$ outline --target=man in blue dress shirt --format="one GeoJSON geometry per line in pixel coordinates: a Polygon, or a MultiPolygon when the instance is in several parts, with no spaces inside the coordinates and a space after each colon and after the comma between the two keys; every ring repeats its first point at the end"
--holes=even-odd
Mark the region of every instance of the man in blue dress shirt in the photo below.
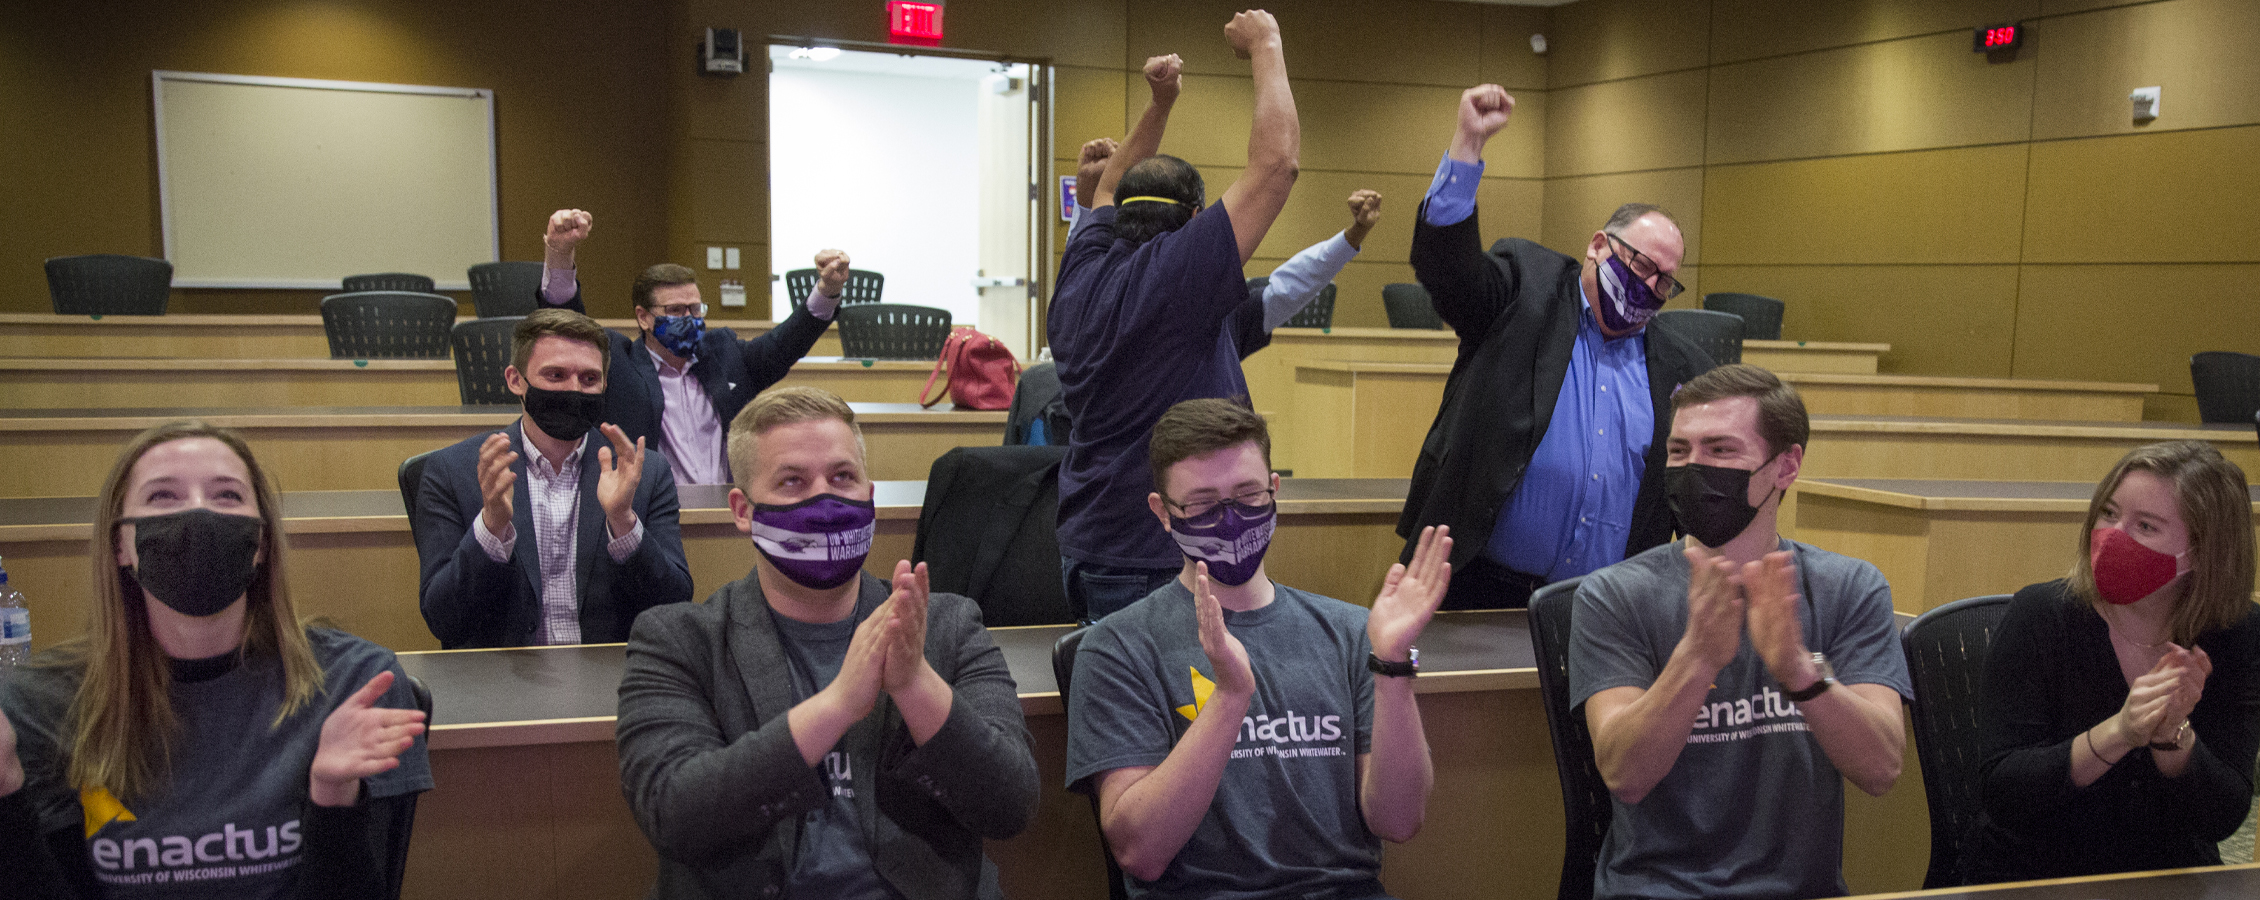
{"type": "Polygon", "coordinates": [[[1508,124],[1515,101],[1498,85],[1481,85],[1462,93],[1454,137],[1416,219],[1411,262],[1441,317],[1460,337],[1459,353],[1439,410],[1421,450],[1397,533],[1407,538],[1406,560],[1422,527],[1449,524],[1455,537],[1454,576],[1445,609],[1521,607],[1539,585],[1587,573],[1669,540],[1673,525],[1659,482],[1671,390],[1712,366],[1711,358],[1685,337],[1646,327],[1656,309],[1682,289],[1675,279],[1685,245],[1676,221],[1656,206],[1627,203],[1590,237],[1582,261],[1519,238],[1503,239],[1485,253],[1475,213],[1484,144],[1508,124]]]}

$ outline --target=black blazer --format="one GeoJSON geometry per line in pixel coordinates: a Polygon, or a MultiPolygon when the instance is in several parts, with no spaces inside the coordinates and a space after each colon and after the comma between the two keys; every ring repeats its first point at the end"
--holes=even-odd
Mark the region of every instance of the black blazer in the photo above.
{"type": "MultiPolygon", "coordinates": [[[[535,643],[541,616],[539,556],[534,547],[527,467],[532,451],[524,443],[521,420],[504,429],[516,451],[513,520],[518,542],[509,561],[495,564],[479,544],[472,525],[484,506],[477,475],[480,446],[490,433],[482,433],[432,454],[427,460],[415,509],[409,510],[420,560],[420,607],[428,626],[445,649],[525,646],[535,643]]],[[[692,584],[679,534],[677,497],[673,475],[663,455],[649,452],[632,505],[645,530],[641,546],[622,563],[614,563],[607,551],[605,518],[597,496],[601,436],[594,433],[581,458],[576,570],[582,640],[588,643],[624,642],[637,615],[655,605],[691,600],[692,584]]]]}
{"type": "MultiPolygon", "coordinates": [[[[1488,252],[1482,250],[1477,215],[1442,228],[1425,222],[1425,202],[1417,213],[1410,262],[1444,322],[1460,336],[1459,349],[1439,409],[1421,449],[1397,532],[1408,540],[1401,556],[1409,562],[1422,527],[1443,524],[1453,529],[1453,564],[1464,565],[1486,547],[1501,509],[1516,488],[1549,423],[1563,384],[1583,307],[1578,260],[1523,239],[1503,239],[1488,252]]],[[[1651,321],[1645,351],[1655,423],[1625,551],[1626,557],[1670,540],[1674,522],[1660,487],[1671,418],[1669,399],[1675,388],[1715,365],[1695,343],[1651,321]]]]}
{"type": "MultiPolygon", "coordinates": [[[[831,324],[802,308],[760,337],[743,341],[729,328],[709,328],[703,335],[690,371],[699,379],[725,432],[731,421],[757,394],[784,378],[794,364],[810,350],[831,324]]],[[[664,401],[653,356],[641,338],[610,332],[605,420],[621,428],[631,441],[643,438],[648,449],[659,446],[664,401]]],[[[586,312],[578,293],[559,307],[586,312]]]]}

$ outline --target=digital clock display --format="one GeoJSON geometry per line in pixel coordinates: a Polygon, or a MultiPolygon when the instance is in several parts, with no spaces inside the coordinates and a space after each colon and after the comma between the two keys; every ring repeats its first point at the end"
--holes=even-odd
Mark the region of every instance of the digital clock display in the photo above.
{"type": "Polygon", "coordinates": [[[2022,31],[2021,24],[2005,24],[1974,29],[1973,52],[1988,52],[2016,48],[2021,44],[2022,31]]]}

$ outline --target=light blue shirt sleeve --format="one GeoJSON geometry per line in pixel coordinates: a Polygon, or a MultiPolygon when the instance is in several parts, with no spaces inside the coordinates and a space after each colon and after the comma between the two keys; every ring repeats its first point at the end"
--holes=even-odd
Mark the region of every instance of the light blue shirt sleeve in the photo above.
{"type": "Polygon", "coordinates": [[[1424,217],[1429,225],[1439,227],[1452,225],[1464,220],[1475,212],[1477,190],[1485,167],[1481,161],[1471,164],[1455,160],[1447,153],[1442,158],[1428,192],[1424,217]]]}
{"type": "Polygon", "coordinates": [[[1342,232],[1303,250],[1278,267],[1271,275],[1263,295],[1265,332],[1271,331],[1286,322],[1318,295],[1360,251],[1348,243],[1342,232]]]}
{"type": "Polygon", "coordinates": [[[1073,207],[1068,235],[1068,240],[1072,241],[1077,233],[1081,230],[1088,218],[1091,210],[1078,204],[1073,207]]]}

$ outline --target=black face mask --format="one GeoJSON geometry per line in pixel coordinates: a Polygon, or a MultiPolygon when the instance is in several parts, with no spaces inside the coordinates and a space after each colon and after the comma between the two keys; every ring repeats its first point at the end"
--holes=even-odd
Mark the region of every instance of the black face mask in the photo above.
{"type": "Polygon", "coordinates": [[[200,507],[172,513],[117,520],[135,525],[134,544],[139,565],[120,568],[122,574],[170,608],[186,616],[203,617],[217,614],[243,596],[254,577],[264,524],[260,517],[225,514],[200,507]]]}
{"type": "Polygon", "coordinates": [[[553,438],[569,442],[578,441],[603,419],[605,399],[602,393],[593,394],[576,391],[543,389],[529,384],[523,405],[526,413],[543,433],[553,438]]]}
{"type": "MultiPolygon", "coordinates": [[[[1682,530],[1707,547],[1719,548],[1742,533],[1756,517],[1760,507],[1751,505],[1746,498],[1749,481],[1757,471],[1690,463],[1665,469],[1663,487],[1671,508],[1682,530]]],[[[1760,471],[1779,455],[1758,466],[1760,471]]]]}

